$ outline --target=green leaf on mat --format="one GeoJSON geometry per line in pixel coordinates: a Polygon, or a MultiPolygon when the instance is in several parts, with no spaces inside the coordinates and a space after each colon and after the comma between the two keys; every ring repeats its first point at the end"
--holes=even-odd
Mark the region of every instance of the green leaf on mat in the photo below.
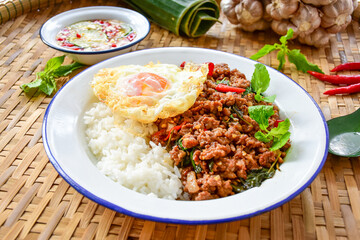
{"type": "Polygon", "coordinates": [[[274,45],[271,45],[267,44],[262,48],[255,54],[250,57],[250,59],[255,60],[257,60],[262,57],[277,49],[274,45]]]}
{"type": "Polygon", "coordinates": [[[323,71],[316,65],[308,62],[305,56],[302,53],[301,54],[299,49],[293,49],[287,53],[288,58],[291,63],[295,64],[297,70],[304,72],[304,73],[308,71],[313,71],[323,73],[323,71]]]}
{"type": "Polygon", "coordinates": [[[56,82],[56,78],[68,75],[75,70],[83,66],[82,64],[75,62],[71,64],[62,66],[65,56],[58,56],[60,57],[55,57],[51,59],[47,62],[45,67],[43,71],[36,73],[36,79],[32,82],[25,84],[23,84],[19,87],[26,93],[28,93],[39,90],[43,92],[47,95],[51,95],[57,89],[56,82]]]}
{"type": "Polygon", "coordinates": [[[220,15],[220,8],[215,0],[126,0],[126,2],[153,22],[166,29],[171,31],[177,35],[184,35],[190,37],[198,37],[204,34],[217,22],[220,15]]]}
{"type": "Polygon", "coordinates": [[[298,70],[303,72],[312,71],[323,73],[323,71],[316,65],[308,62],[305,56],[301,53],[299,49],[289,50],[287,43],[293,36],[293,29],[290,28],[287,32],[287,35],[281,36],[279,40],[281,44],[276,43],[272,45],[267,44],[256,53],[249,58],[256,60],[266,55],[275,50],[279,51],[277,54],[277,58],[279,62],[278,71],[282,70],[285,64],[287,55],[289,62],[294,63],[298,70]]]}

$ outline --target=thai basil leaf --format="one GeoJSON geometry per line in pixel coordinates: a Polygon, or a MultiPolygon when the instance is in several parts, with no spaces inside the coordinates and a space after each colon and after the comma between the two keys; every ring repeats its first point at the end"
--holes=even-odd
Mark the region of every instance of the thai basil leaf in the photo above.
{"type": "Polygon", "coordinates": [[[301,71],[305,73],[308,71],[313,71],[321,73],[323,73],[323,71],[316,65],[308,62],[305,56],[305,55],[301,54],[299,49],[294,49],[286,53],[288,57],[288,58],[291,63],[295,64],[297,70],[301,71]]]}
{"type": "Polygon", "coordinates": [[[266,91],[269,86],[270,82],[270,77],[265,65],[259,63],[255,65],[255,69],[251,80],[251,88],[257,93],[261,93],[266,91]]]}
{"type": "Polygon", "coordinates": [[[196,165],[194,160],[193,158],[193,154],[195,150],[195,148],[191,151],[190,156],[190,158],[193,168],[195,172],[196,173],[200,173],[202,170],[201,166],[199,165],[201,164],[197,165],[196,165]]]}
{"type": "Polygon", "coordinates": [[[48,95],[52,95],[51,94],[55,89],[56,91],[56,82],[54,78],[52,77],[45,77],[42,81],[39,87],[39,90],[43,92],[48,95]]]}
{"type": "Polygon", "coordinates": [[[279,72],[282,68],[283,70],[284,65],[286,61],[285,56],[285,52],[284,50],[280,50],[277,55],[277,58],[279,62],[279,65],[277,69],[279,72]]]}
{"type": "Polygon", "coordinates": [[[282,45],[286,45],[288,40],[290,40],[293,36],[293,29],[291,28],[289,28],[286,34],[286,35],[280,37],[280,39],[279,39],[282,44],[282,45]]]}
{"type": "Polygon", "coordinates": [[[48,72],[53,71],[59,67],[61,66],[61,65],[64,61],[65,55],[61,56],[60,56],[52,58],[49,60],[48,61],[45,66],[44,71],[48,72]]]}
{"type": "Polygon", "coordinates": [[[232,185],[234,192],[239,193],[252,188],[260,186],[265,180],[273,177],[275,173],[275,169],[270,169],[262,168],[260,169],[252,170],[248,173],[247,178],[246,180],[240,179],[240,184],[239,182],[236,186],[235,184],[232,185]]]}
{"type": "Polygon", "coordinates": [[[256,132],[254,136],[258,140],[266,143],[272,141],[273,139],[273,143],[270,149],[272,151],[279,149],[284,146],[289,139],[290,138],[290,134],[289,130],[290,126],[290,122],[289,119],[285,119],[284,121],[279,123],[277,127],[272,129],[267,133],[266,134],[260,131],[256,132]]]}
{"type": "Polygon", "coordinates": [[[272,45],[266,45],[262,48],[255,54],[250,57],[251,59],[256,60],[262,57],[275,50],[279,50],[277,57],[279,61],[279,65],[277,69],[282,70],[286,61],[285,56],[287,56],[290,62],[295,64],[298,70],[305,72],[309,70],[318,72],[323,73],[323,71],[316,65],[308,62],[303,54],[301,54],[299,49],[289,50],[288,46],[288,42],[293,36],[293,29],[289,28],[286,35],[282,36],[279,40],[281,44],[276,43],[272,45]]]}
{"type": "Polygon", "coordinates": [[[228,79],[226,77],[221,80],[219,80],[215,83],[217,84],[221,84],[228,85],[228,87],[230,83],[228,79]]]}
{"type": "Polygon", "coordinates": [[[283,135],[289,131],[290,125],[290,120],[288,119],[283,120],[285,121],[279,122],[277,127],[270,130],[269,134],[270,134],[276,138],[280,138],[283,135]]]}
{"type": "Polygon", "coordinates": [[[289,139],[290,138],[290,134],[289,130],[290,126],[290,122],[289,119],[285,119],[283,122],[279,122],[278,127],[271,129],[269,133],[272,137],[273,135],[274,140],[273,144],[270,149],[272,151],[279,149],[284,146],[289,139]]]}
{"type": "Polygon", "coordinates": [[[255,98],[258,102],[262,101],[269,102],[274,102],[274,101],[276,97],[275,95],[266,97],[262,96],[262,93],[266,91],[269,86],[270,82],[270,77],[268,72],[265,66],[259,63],[255,65],[255,69],[251,80],[251,90],[256,93],[255,98]]]}
{"type": "Polygon", "coordinates": [[[214,161],[211,161],[208,166],[209,166],[210,173],[211,172],[213,172],[214,161]]]}
{"type": "Polygon", "coordinates": [[[180,138],[177,140],[177,144],[180,149],[186,152],[187,149],[183,147],[182,142],[182,138],[180,138]]]}
{"type": "Polygon", "coordinates": [[[251,87],[251,86],[247,88],[246,89],[243,93],[242,95],[243,97],[250,93],[254,92],[252,88],[251,87]]]}
{"type": "Polygon", "coordinates": [[[252,106],[248,107],[249,115],[250,117],[256,121],[259,125],[260,129],[267,131],[267,127],[269,126],[269,119],[274,113],[273,106],[271,105],[255,105],[257,106],[252,106]]]}
{"type": "Polygon", "coordinates": [[[60,66],[56,69],[53,72],[54,77],[59,77],[66,76],[71,73],[75,70],[84,66],[84,65],[77,62],[75,62],[73,63],[68,65],[60,66]]]}
{"type": "Polygon", "coordinates": [[[184,148],[182,144],[182,138],[179,138],[176,143],[176,144],[181,150],[186,152],[186,156],[184,158],[179,164],[178,166],[181,167],[186,167],[192,164],[191,163],[191,162],[189,154],[188,149],[184,148]]]}
{"type": "Polygon", "coordinates": [[[272,137],[267,134],[262,133],[264,132],[259,131],[254,134],[256,135],[254,135],[257,140],[258,138],[258,140],[266,143],[271,141],[272,139],[272,137]]]}
{"type": "Polygon", "coordinates": [[[249,59],[256,60],[266,55],[275,50],[276,50],[276,46],[267,44],[262,48],[255,54],[250,57],[251,58],[249,59]]]}
{"type": "Polygon", "coordinates": [[[20,86],[22,90],[26,93],[30,92],[30,90],[35,88],[39,88],[42,82],[42,79],[39,78],[29,83],[25,84],[24,84],[20,86]]]}
{"type": "Polygon", "coordinates": [[[291,134],[292,133],[288,132],[286,133],[279,138],[275,140],[273,144],[270,149],[272,151],[278,150],[279,149],[285,145],[289,139],[291,134]]]}
{"type": "Polygon", "coordinates": [[[261,101],[273,103],[275,101],[276,95],[268,96],[266,97],[259,93],[258,93],[254,96],[255,100],[257,100],[259,102],[261,101]]]}
{"type": "Polygon", "coordinates": [[[58,56],[60,57],[55,57],[51,59],[47,62],[45,67],[43,71],[36,73],[36,79],[32,82],[24,84],[19,87],[26,93],[28,93],[32,90],[36,90],[35,91],[39,90],[43,92],[47,95],[51,95],[57,89],[56,84],[56,78],[70,74],[73,71],[83,66],[82,64],[76,62],[68,65],[63,66],[61,65],[64,61],[65,56],[58,56]]]}

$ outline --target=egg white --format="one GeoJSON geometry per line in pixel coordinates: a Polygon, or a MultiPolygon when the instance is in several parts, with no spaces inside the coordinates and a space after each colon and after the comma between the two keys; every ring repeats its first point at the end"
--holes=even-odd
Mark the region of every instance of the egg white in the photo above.
{"type": "Polygon", "coordinates": [[[154,122],[159,118],[173,117],[186,111],[191,107],[202,90],[203,84],[207,78],[208,70],[207,64],[198,65],[191,63],[187,63],[183,70],[174,64],[163,64],[159,63],[155,64],[152,62],[144,66],[138,65],[124,65],[119,67],[102,69],[95,75],[91,85],[96,96],[102,101],[108,105],[113,112],[115,117],[118,116],[134,119],[144,123],[154,122]],[[150,96],[128,96],[126,93],[128,90],[127,82],[130,77],[143,72],[147,72],[156,74],[168,80],[168,85],[165,90],[154,94],[150,96]]]}

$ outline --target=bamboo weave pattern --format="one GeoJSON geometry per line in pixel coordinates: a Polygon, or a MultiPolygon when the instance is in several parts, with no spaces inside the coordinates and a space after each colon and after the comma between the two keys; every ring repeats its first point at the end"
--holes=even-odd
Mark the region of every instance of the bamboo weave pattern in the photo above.
{"type": "MultiPolygon", "coordinates": [[[[360,158],[342,158],[329,155],[323,169],[310,186],[291,201],[274,210],[252,218],[228,223],[208,225],[180,225],[146,221],[117,213],[89,200],[69,186],[58,174],[48,160],[42,145],[41,130],[42,120],[47,106],[52,98],[44,95],[27,97],[23,94],[19,86],[35,79],[35,72],[42,71],[48,59],[61,54],[41,43],[38,32],[41,26],[47,19],[61,12],[75,8],[93,5],[121,5],[120,1],[60,1],[36,1],[40,3],[30,11],[19,11],[7,19],[7,10],[0,6],[0,13],[4,22],[0,27],[0,239],[200,239],[347,239],[358,239],[360,231],[360,158]]],[[[152,24],[150,35],[132,51],[148,48],[175,46],[191,46],[215,49],[249,57],[266,44],[272,44],[278,41],[278,37],[270,32],[245,33],[231,25],[222,17],[223,24],[218,23],[203,37],[192,39],[179,37],[152,24]]],[[[360,31],[358,22],[353,22],[345,31],[332,37],[329,46],[322,49],[317,49],[293,43],[289,48],[298,48],[307,56],[308,60],[320,66],[326,74],[337,64],[348,61],[360,61],[360,31]]],[[[327,119],[347,114],[354,111],[360,107],[360,93],[346,96],[326,96],[321,93],[334,87],[297,71],[294,66],[287,63],[283,72],[301,85],[318,103],[327,119]]],[[[275,69],[278,64],[275,52],[259,60],[275,69]]],[[[21,2],[25,6],[26,0],[9,3],[0,2],[7,5],[21,2]]],[[[63,78],[59,84],[64,84],[69,78],[63,78]]]]}

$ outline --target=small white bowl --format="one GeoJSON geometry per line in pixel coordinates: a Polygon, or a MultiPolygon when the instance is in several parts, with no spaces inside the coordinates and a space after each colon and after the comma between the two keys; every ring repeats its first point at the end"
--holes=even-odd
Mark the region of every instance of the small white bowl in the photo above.
{"type": "Polygon", "coordinates": [[[132,46],[136,45],[146,37],[150,30],[150,23],[144,16],[135,11],[126,8],[107,6],[95,6],[93,7],[87,7],[70,10],[59,14],[51,18],[43,24],[40,30],[40,37],[43,42],[50,47],[65,53],[75,61],[87,65],[92,65],[104,60],[130,51],[132,46]],[[77,22],[87,20],[94,20],[96,19],[115,19],[131,25],[136,33],[136,37],[133,41],[126,45],[119,47],[101,51],[78,51],[65,48],[57,44],[56,40],[56,36],[60,30],[61,30],[65,27],[77,22]]]}

